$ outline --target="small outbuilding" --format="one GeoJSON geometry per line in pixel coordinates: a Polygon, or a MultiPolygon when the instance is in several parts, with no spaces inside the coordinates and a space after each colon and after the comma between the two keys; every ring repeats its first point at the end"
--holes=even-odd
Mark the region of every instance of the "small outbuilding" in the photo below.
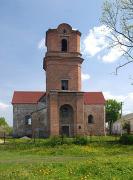
{"type": "Polygon", "coordinates": [[[130,128],[130,134],[133,134],[133,113],[128,114],[121,117],[123,118],[121,118],[115,122],[113,124],[112,130],[113,134],[121,134],[125,133],[125,129],[124,131],[123,127],[125,123],[128,124],[129,124],[130,128]]]}

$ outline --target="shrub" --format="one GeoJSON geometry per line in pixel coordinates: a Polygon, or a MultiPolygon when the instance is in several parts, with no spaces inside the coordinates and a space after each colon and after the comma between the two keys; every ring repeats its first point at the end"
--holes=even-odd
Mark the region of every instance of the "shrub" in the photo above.
{"type": "Polygon", "coordinates": [[[73,141],[74,144],[81,145],[85,145],[89,142],[88,141],[86,136],[76,136],[73,141]]]}
{"type": "Polygon", "coordinates": [[[130,134],[130,130],[131,126],[130,128],[130,122],[124,122],[123,126],[123,130],[126,130],[127,133],[130,134]]]}
{"type": "Polygon", "coordinates": [[[71,143],[70,140],[67,140],[69,139],[64,136],[52,136],[48,139],[47,144],[48,145],[54,147],[54,146],[66,144],[70,144],[71,143]]]}
{"type": "Polygon", "coordinates": [[[51,136],[48,140],[47,144],[53,147],[57,145],[61,145],[61,138],[57,136],[51,136]]]}
{"type": "Polygon", "coordinates": [[[129,145],[133,145],[133,135],[131,135],[125,134],[121,136],[120,139],[120,143],[122,144],[129,145]]]}

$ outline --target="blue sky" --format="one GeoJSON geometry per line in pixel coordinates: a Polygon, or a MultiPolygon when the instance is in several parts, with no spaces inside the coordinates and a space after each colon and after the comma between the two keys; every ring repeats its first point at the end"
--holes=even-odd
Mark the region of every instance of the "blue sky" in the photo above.
{"type": "Polygon", "coordinates": [[[130,77],[132,74],[133,65],[128,66],[120,70],[118,76],[113,75],[112,73],[117,65],[120,64],[122,58],[118,56],[117,59],[115,52],[108,52],[104,46],[106,42],[105,39],[101,38],[101,33],[99,36],[99,31],[102,26],[100,22],[103,0],[63,0],[12,0],[13,1],[5,0],[0,0],[0,116],[5,116],[10,125],[12,122],[12,110],[11,101],[14,90],[33,90],[31,91],[45,90],[45,74],[42,67],[43,59],[45,52],[45,48],[39,47],[41,40],[45,38],[45,33],[48,28],[56,28],[59,24],[64,22],[70,24],[72,27],[80,30],[82,34],[81,43],[84,61],[82,68],[83,85],[81,90],[88,91],[103,91],[106,98],[115,98],[120,101],[124,101],[124,113],[132,112],[133,102],[133,88],[130,77]],[[97,46],[100,48],[96,51],[97,46]],[[111,62],[108,61],[112,58],[111,62]],[[114,55],[115,59],[113,60],[114,55]]]}

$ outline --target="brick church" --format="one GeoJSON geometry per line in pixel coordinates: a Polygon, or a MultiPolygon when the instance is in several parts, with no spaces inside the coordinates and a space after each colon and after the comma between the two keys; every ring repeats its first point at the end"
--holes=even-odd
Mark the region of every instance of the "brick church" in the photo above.
{"type": "Polygon", "coordinates": [[[59,25],[56,29],[49,29],[46,33],[46,43],[47,51],[44,58],[43,63],[43,68],[46,73],[46,92],[39,92],[35,91],[31,92],[27,91],[15,91],[12,99],[13,111],[13,131],[14,137],[31,136],[35,135],[37,137],[47,137],[57,135],[65,135],[71,137],[77,135],[89,135],[90,133],[94,135],[101,135],[105,134],[105,100],[102,92],[81,92],[81,66],[83,62],[82,56],[80,52],[80,39],[81,33],[77,30],[73,30],[71,26],[64,23],[59,25]]]}

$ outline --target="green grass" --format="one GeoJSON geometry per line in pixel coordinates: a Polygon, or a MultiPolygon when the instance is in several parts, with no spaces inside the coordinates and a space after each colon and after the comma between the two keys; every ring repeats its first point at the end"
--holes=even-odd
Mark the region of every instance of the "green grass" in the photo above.
{"type": "Polygon", "coordinates": [[[120,145],[115,137],[92,137],[91,142],[84,146],[76,145],[72,144],[72,139],[67,139],[67,143],[69,140],[69,145],[67,144],[59,145],[54,147],[48,146],[48,140],[38,140],[34,143],[30,140],[10,139],[5,145],[0,143],[0,180],[6,180],[10,179],[25,180],[59,180],[84,180],[88,179],[109,180],[122,180],[126,179],[133,180],[133,145],[120,145]]]}

